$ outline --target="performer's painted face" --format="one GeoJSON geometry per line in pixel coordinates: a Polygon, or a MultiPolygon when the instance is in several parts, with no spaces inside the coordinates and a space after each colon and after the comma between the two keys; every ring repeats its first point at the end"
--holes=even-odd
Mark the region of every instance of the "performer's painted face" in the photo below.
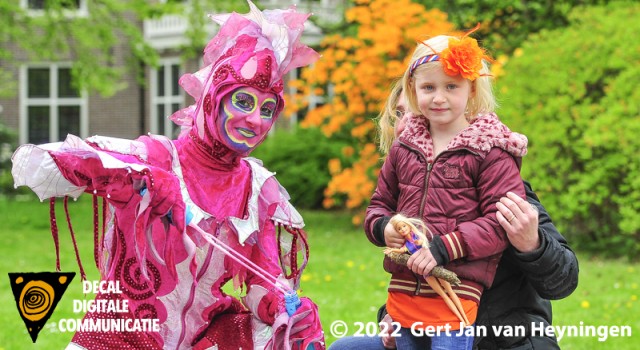
{"type": "Polygon", "coordinates": [[[252,87],[242,87],[232,91],[223,98],[221,102],[223,107],[219,109],[219,113],[217,124],[218,131],[222,142],[231,149],[240,153],[247,153],[256,147],[266,136],[273,124],[274,120],[274,114],[276,110],[276,95],[272,93],[268,93],[262,92],[252,87]]]}

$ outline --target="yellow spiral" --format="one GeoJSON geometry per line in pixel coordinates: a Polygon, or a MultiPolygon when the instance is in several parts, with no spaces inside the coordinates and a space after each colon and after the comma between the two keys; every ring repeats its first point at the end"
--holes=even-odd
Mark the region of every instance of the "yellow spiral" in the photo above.
{"type": "Polygon", "coordinates": [[[20,311],[24,317],[34,322],[39,320],[46,316],[53,303],[55,293],[53,287],[44,281],[39,280],[35,281],[31,281],[26,284],[22,290],[19,302],[20,311]]]}

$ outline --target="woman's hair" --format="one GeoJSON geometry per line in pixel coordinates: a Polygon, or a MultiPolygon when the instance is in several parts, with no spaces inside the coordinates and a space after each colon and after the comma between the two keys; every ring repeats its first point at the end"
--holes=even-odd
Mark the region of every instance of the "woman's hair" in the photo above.
{"type": "MultiPolygon", "coordinates": [[[[430,55],[439,54],[448,47],[450,38],[459,38],[451,36],[439,35],[418,44],[411,58],[408,68],[403,75],[402,84],[406,97],[409,108],[412,112],[420,115],[421,113],[418,108],[416,95],[415,82],[414,78],[416,74],[423,73],[436,68],[443,69],[442,64],[439,59],[419,65],[414,68],[414,63],[424,57],[430,55]]],[[[482,67],[479,72],[480,76],[471,82],[472,86],[471,90],[472,92],[467,105],[467,109],[465,113],[468,121],[475,119],[479,115],[494,112],[497,107],[497,102],[493,91],[490,72],[488,63],[483,57],[482,62],[482,67]]]]}
{"type": "Polygon", "coordinates": [[[403,87],[401,79],[398,79],[392,83],[391,90],[383,108],[378,117],[379,145],[379,149],[382,154],[387,154],[395,138],[395,128],[396,124],[399,120],[397,113],[397,106],[399,102],[403,87]]]}
{"type": "Polygon", "coordinates": [[[398,213],[391,217],[389,222],[395,229],[397,224],[401,222],[405,223],[410,227],[412,232],[416,234],[419,238],[419,239],[423,240],[423,245],[424,243],[425,247],[428,241],[426,237],[428,233],[430,237],[432,236],[429,230],[423,221],[419,219],[415,218],[411,218],[407,217],[402,214],[398,213]]]}

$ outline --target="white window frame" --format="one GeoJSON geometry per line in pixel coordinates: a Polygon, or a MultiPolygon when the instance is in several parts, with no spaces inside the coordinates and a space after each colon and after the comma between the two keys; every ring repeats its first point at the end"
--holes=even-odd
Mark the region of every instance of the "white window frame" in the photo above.
{"type": "Polygon", "coordinates": [[[50,142],[61,141],[67,135],[58,135],[59,118],[58,109],[59,106],[80,106],[80,135],[81,139],[89,136],[89,127],[88,100],[86,92],[82,91],[79,93],[80,97],[58,97],[58,75],[59,69],[68,68],[72,68],[70,63],[57,62],[59,63],[43,63],[25,64],[20,67],[19,78],[21,83],[19,88],[20,100],[20,113],[19,142],[23,144],[28,142],[29,138],[28,132],[29,128],[29,122],[28,109],[32,106],[47,106],[50,108],[49,113],[49,138],[50,142]],[[49,69],[50,78],[49,81],[49,89],[50,93],[49,97],[28,97],[28,69],[46,68],[49,69]]]}
{"type": "Polygon", "coordinates": [[[176,136],[172,133],[175,123],[168,117],[176,111],[171,106],[177,103],[179,108],[184,108],[184,91],[180,86],[178,89],[178,95],[171,95],[171,88],[173,85],[171,78],[172,66],[177,65],[179,69],[178,74],[178,80],[184,73],[184,68],[180,57],[172,57],[168,58],[161,58],[158,65],[164,68],[164,82],[165,92],[164,96],[157,96],[158,78],[158,68],[151,68],[150,73],[150,132],[157,135],[159,130],[157,105],[163,105],[166,112],[169,111],[169,114],[165,115],[163,128],[165,136],[172,138],[176,136]]]}
{"type": "MultiPolygon", "coordinates": [[[[73,10],[69,9],[70,10],[64,10],[63,13],[65,17],[88,17],[88,0],[79,0],[79,5],[78,9],[73,10]]],[[[43,9],[34,9],[29,7],[28,0],[20,0],[20,7],[28,11],[29,16],[41,16],[45,13],[43,9]]]]}

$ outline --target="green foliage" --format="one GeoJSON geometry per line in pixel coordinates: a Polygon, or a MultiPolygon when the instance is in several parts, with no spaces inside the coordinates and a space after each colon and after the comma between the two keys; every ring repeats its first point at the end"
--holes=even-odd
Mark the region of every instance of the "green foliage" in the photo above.
{"type": "Polygon", "coordinates": [[[343,143],[330,140],[317,128],[301,128],[292,132],[281,130],[276,130],[250,155],[263,161],[266,168],[276,173],[277,179],[290,195],[292,203],[299,208],[322,208],[323,192],[331,178],[328,168],[329,160],[340,156],[343,143]]]}
{"type": "Polygon", "coordinates": [[[524,159],[523,176],[533,182],[560,229],[577,245],[606,254],[636,256],[640,251],[640,163],[637,158],[640,147],[640,90],[636,87],[640,77],[640,44],[634,39],[640,29],[640,5],[615,3],[605,7],[577,8],[570,17],[571,25],[561,30],[543,31],[523,45],[521,54],[511,59],[505,67],[506,75],[497,82],[502,99],[501,118],[515,130],[525,133],[529,138],[530,153],[524,159]]]}
{"type": "Polygon", "coordinates": [[[474,37],[487,40],[482,45],[495,55],[509,54],[523,43],[529,34],[538,32],[544,29],[551,29],[564,27],[569,23],[568,15],[575,6],[605,4],[610,0],[565,0],[561,1],[531,0],[526,1],[518,0],[459,0],[455,1],[445,0],[420,0],[415,2],[424,4],[428,8],[437,8],[447,13],[451,22],[461,29],[470,29],[480,22],[481,27],[474,37]]]}

